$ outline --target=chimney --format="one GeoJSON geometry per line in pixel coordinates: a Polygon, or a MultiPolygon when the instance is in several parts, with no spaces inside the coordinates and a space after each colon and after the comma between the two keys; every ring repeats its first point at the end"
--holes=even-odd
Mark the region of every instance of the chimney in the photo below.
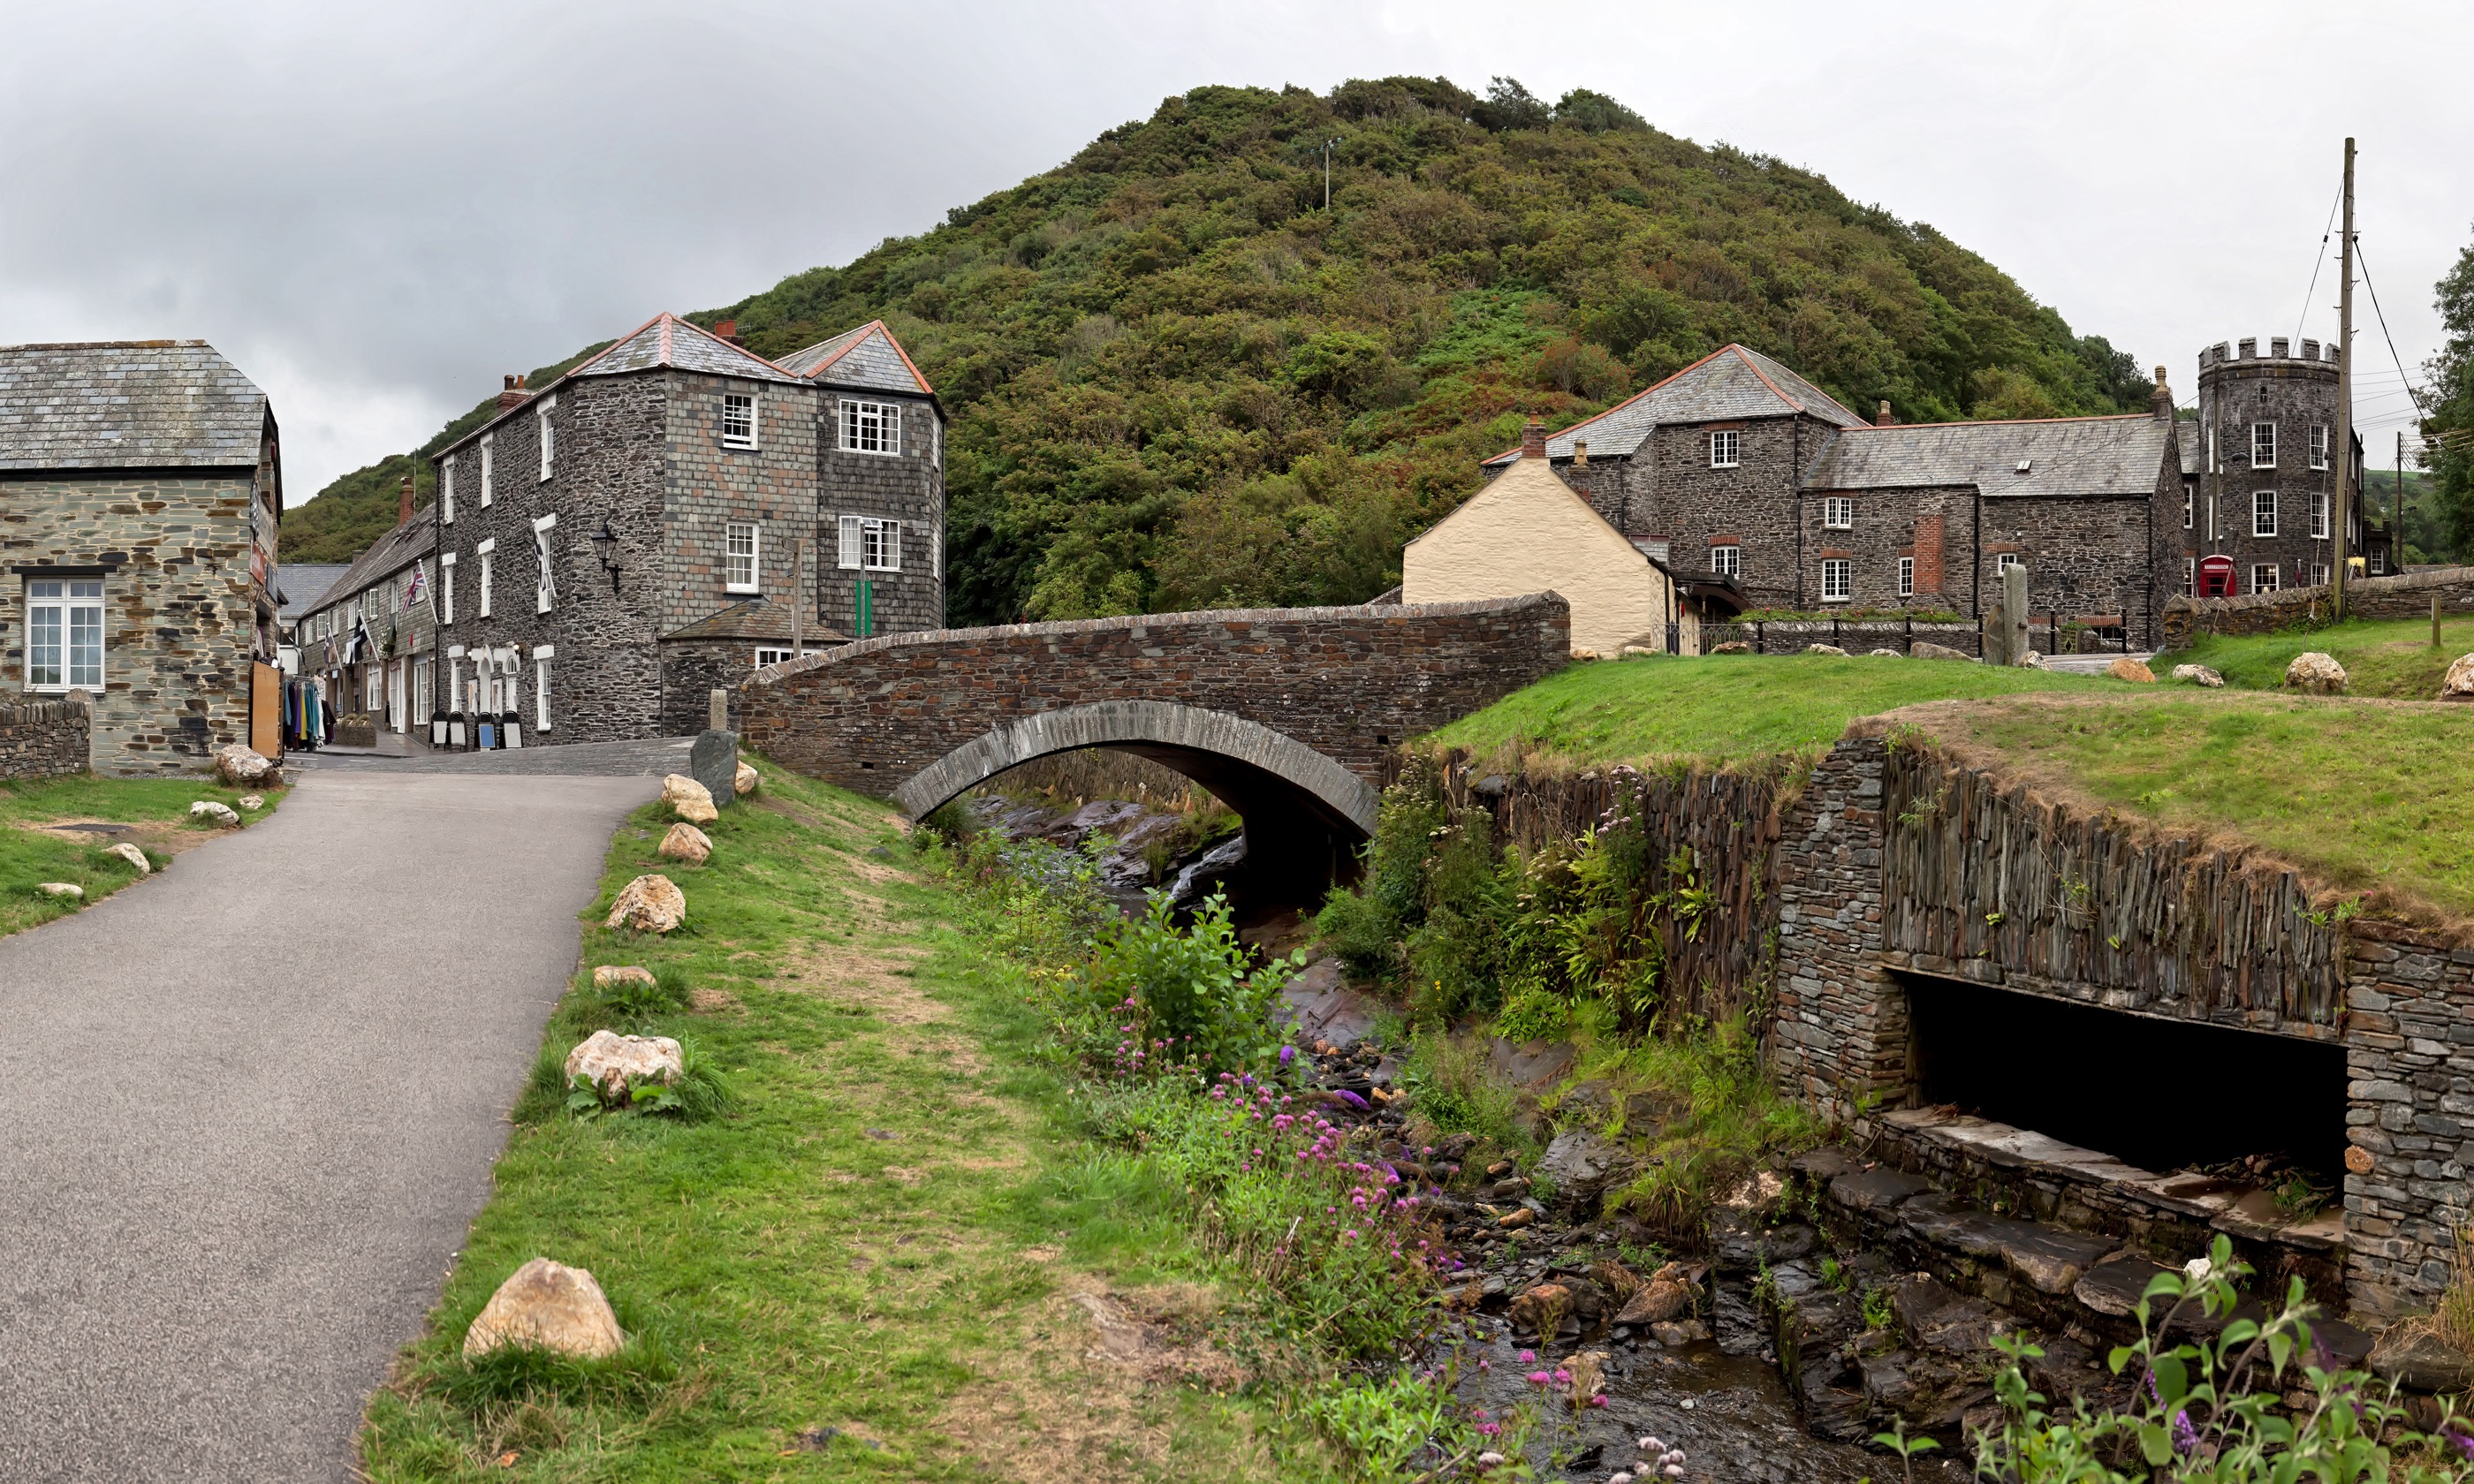
{"type": "Polygon", "coordinates": [[[1525,423],[1522,436],[1521,456],[1525,459],[1546,457],[1546,434],[1541,420],[1532,419],[1525,423]]]}
{"type": "Polygon", "coordinates": [[[2171,421],[2174,416],[2174,399],[2167,382],[2168,369],[2162,365],[2155,367],[2155,382],[2150,400],[2150,411],[2153,418],[2159,420],[2171,421]]]}
{"type": "Polygon", "coordinates": [[[1588,467],[1588,444],[1586,441],[1575,441],[1572,467],[1576,469],[1584,469],[1588,467]]]}
{"type": "Polygon", "coordinates": [[[412,475],[406,475],[400,484],[399,526],[407,525],[411,520],[414,510],[415,483],[412,475]]]}
{"type": "Polygon", "coordinates": [[[744,336],[739,330],[737,321],[733,319],[720,322],[714,327],[714,334],[728,343],[740,347],[744,347],[744,336]]]}
{"type": "Polygon", "coordinates": [[[1876,425],[1884,427],[1894,425],[1896,421],[1889,400],[1885,398],[1879,399],[1876,425]]]}
{"type": "Polygon", "coordinates": [[[497,404],[501,412],[522,405],[530,398],[531,394],[523,389],[524,376],[521,374],[510,373],[504,376],[502,391],[498,395],[497,404]]]}

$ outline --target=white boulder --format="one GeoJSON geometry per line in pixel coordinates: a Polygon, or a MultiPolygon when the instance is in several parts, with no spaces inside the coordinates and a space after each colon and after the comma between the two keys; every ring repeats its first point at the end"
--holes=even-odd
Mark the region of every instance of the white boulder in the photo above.
{"type": "Polygon", "coordinates": [[[106,853],[118,857],[135,868],[141,876],[150,875],[153,870],[151,863],[141,848],[127,842],[121,842],[109,847],[106,853]]]}
{"type": "Polygon", "coordinates": [[[469,1328],[462,1351],[469,1362],[505,1346],[531,1348],[578,1358],[605,1358],[618,1352],[627,1340],[605,1295],[591,1272],[537,1257],[524,1264],[497,1289],[469,1328]]]}
{"type": "Polygon", "coordinates": [[[2222,688],[2225,683],[2220,674],[2210,667],[2198,664],[2185,663],[2176,665],[2170,674],[2173,681],[2196,684],[2208,688],[2222,688]]]}
{"type": "Polygon", "coordinates": [[[640,966],[617,966],[605,965],[594,968],[593,983],[597,991],[622,986],[651,986],[657,983],[657,978],[650,969],[640,966]]]}
{"type": "Polygon", "coordinates": [[[691,864],[702,864],[709,858],[712,849],[712,839],[693,825],[681,821],[672,825],[658,847],[658,853],[666,858],[691,864]]]}
{"type": "Polygon", "coordinates": [[[82,886],[73,883],[58,882],[42,882],[37,885],[37,890],[47,896],[74,899],[82,899],[85,894],[82,886]]]}
{"type": "Polygon", "coordinates": [[[2285,680],[2287,685],[2311,694],[2331,695],[2342,693],[2348,679],[2345,669],[2331,655],[2318,652],[2305,652],[2294,658],[2286,669],[2285,680]]]}
{"type": "Polygon", "coordinates": [[[239,815],[229,806],[215,801],[196,801],[190,806],[189,813],[193,819],[204,819],[218,825],[231,826],[239,823],[239,815]]]}
{"type": "Polygon", "coordinates": [[[628,927],[639,932],[668,933],[683,924],[687,904],[682,890],[666,876],[657,874],[639,876],[622,889],[605,922],[605,928],[628,927]]]}
{"type": "Polygon", "coordinates": [[[1822,643],[1809,643],[1803,652],[1808,655],[1819,655],[1845,658],[1848,652],[1839,646],[1822,643]]]}
{"type": "Polygon", "coordinates": [[[663,797],[679,818],[692,824],[712,823],[719,817],[712,795],[705,785],[686,775],[672,774],[664,778],[663,797]]]}
{"type": "Polygon", "coordinates": [[[738,796],[746,797],[755,795],[760,789],[762,780],[760,773],[751,765],[743,761],[738,765],[734,781],[734,791],[738,796]]]}
{"type": "Polygon", "coordinates": [[[564,1063],[565,1073],[570,1084],[581,1078],[596,1089],[606,1102],[624,1106],[634,1089],[647,1085],[672,1086],[684,1072],[682,1046],[674,1038],[623,1036],[603,1028],[572,1049],[564,1063]]]}
{"type": "Polygon", "coordinates": [[[221,749],[214,755],[215,772],[227,784],[237,787],[261,782],[274,766],[269,759],[247,746],[232,743],[221,749]]]}
{"type": "Polygon", "coordinates": [[[2474,701],[2474,653],[2461,657],[2451,663],[2443,679],[2439,696],[2440,700],[2458,702],[2474,701]]]}
{"type": "Polygon", "coordinates": [[[1915,640],[1909,652],[1911,658],[1970,662],[1977,662],[1977,658],[1957,649],[1924,640],[1915,640]]]}

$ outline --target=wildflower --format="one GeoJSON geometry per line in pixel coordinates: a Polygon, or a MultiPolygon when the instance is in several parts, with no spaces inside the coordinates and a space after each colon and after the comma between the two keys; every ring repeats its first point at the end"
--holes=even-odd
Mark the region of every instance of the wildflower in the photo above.
{"type": "Polygon", "coordinates": [[[1295,1056],[1295,1047],[1290,1045],[1283,1045],[1279,1051],[1279,1065],[1284,1068],[1288,1067],[1293,1063],[1295,1056]]]}
{"type": "Polygon", "coordinates": [[[1550,1383],[1550,1374],[1541,1370],[1529,1373],[1525,1378],[1530,1383],[1543,1387],[1550,1383]]]}
{"type": "Polygon", "coordinates": [[[2188,1282],[2195,1285],[2209,1281],[2213,1270],[2209,1257],[2199,1257],[2192,1259],[2185,1267],[2185,1272],[2188,1282]]]}
{"type": "Polygon", "coordinates": [[[1518,1360],[1524,1363],[1534,1362],[1536,1358],[1534,1352],[1527,1350],[1523,1350],[1518,1352],[1518,1360]]]}
{"type": "Polygon", "coordinates": [[[2199,1445],[2199,1439],[2186,1410],[2176,1410],[2173,1423],[2173,1439],[2176,1451],[2187,1453],[2195,1451],[2199,1445]]]}

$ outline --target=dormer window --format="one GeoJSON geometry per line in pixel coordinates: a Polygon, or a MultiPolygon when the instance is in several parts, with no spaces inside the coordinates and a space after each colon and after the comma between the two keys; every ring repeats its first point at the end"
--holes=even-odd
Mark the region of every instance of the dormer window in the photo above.
{"type": "Polygon", "coordinates": [[[1730,429],[1714,431],[1710,435],[1710,464],[1712,468],[1730,468],[1739,467],[1739,431],[1730,429]]]}
{"type": "Polygon", "coordinates": [[[2033,458],[2023,458],[2016,462],[2014,473],[2024,476],[2032,472],[2033,458]]]}

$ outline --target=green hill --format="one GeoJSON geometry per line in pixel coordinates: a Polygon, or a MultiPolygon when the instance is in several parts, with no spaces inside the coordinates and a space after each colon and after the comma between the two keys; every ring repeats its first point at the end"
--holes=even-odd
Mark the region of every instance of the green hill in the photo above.
{"type": "MultiPolygon", "coordinates": [[[[1726,146],[1705,147],[1659,132],[1613,100],[1578,90],[1550,107],[1502,79],[1481,99],[1441,80],[1351,81],[1330,93],[1202,87],[1103,136],[1063,166],[961,209],[923,236],[890,240],[842,268],[816,268],[696,320],[738,319],[752,349],[777,355],[871,319],[886,319],[942,395],[951,415],[948,570],[956,623],[1243,604],[1360,601],[1397,582],[1399,545],[1476,488],[1476,460],[1514,443],[1525,416],[1575,421],[1734,339],[1779,356],[1857,409],[1885,396],[1905,420],[2054,415],[2144,407],[2147,384],[2131,357],[2071,328],[1998,270],[1929,228],[1849,200],[1817,175],[1726,146]],[[1323,141],[1330,140],[1331,203],[1324,209],[1323,141]]],[[[389,522],[395,506],[383,465],[339,481],[377,481],[389,522]]]]}

